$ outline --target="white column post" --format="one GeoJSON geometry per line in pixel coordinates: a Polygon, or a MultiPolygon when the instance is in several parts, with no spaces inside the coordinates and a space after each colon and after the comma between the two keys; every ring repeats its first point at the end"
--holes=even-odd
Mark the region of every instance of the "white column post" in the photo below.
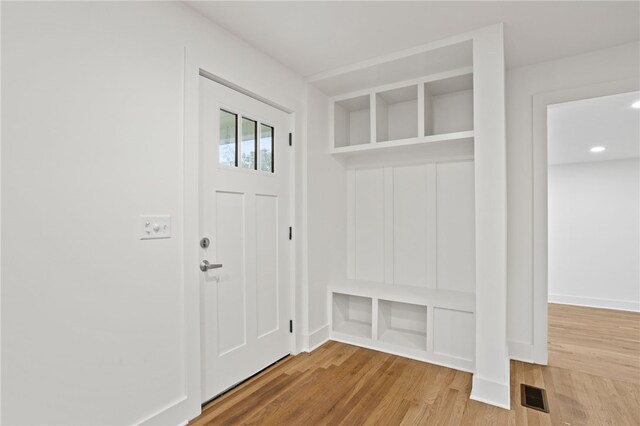
{"type": "Polygon", "coordinates": [[[505,80],[503,34],[502,23],[478,32],[473,41],[475,161],[476,256],[476,353],[471,399],[510,409],[510,385],[509,358],[506,331],[507,312],[506,229],[506,149],[505,126],[505,80]]]}

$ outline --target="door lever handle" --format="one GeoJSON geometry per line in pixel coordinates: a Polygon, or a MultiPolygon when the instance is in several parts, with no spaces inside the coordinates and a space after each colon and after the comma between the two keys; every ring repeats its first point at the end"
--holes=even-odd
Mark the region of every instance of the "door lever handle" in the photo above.
{"type": "Polygon", "coordinates": [[[203,260],[200,264],[200,270],[204,272],[205,272],[208,270],[213,269],[222,268],[223,265],[221,264],[210,264],[207,260],[203,260]]]}

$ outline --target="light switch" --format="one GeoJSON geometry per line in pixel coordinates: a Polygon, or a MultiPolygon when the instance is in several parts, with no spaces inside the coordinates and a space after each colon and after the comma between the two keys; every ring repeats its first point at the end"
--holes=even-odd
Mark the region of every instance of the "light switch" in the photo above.
{"type": "Polygon", "coordinates": [[[171,238],[171,216],[167,215],[157,215],[153,216],[149,215],[140,215],[140,239],[154,239],[171,238]]]}

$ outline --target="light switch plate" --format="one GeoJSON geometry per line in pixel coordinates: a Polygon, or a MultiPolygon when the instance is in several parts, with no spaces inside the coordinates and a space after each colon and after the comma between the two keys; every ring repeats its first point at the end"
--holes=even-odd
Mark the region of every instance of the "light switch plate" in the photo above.
{"type": "Polygon", "coordinates": [[[140,215],[140,239],[144,240],[149,239],[156,239],[171,238],[171,215],[140,215]]]}

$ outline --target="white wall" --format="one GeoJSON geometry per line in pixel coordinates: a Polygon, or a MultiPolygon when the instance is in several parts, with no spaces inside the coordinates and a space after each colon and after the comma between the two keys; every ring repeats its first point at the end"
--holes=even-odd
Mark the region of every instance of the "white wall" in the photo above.
{"type": "Polygon", "coordinates": [[[532,97],[537,94],[622,79],[637,78],[640,73],[640,43],[632,43],[613,48],[525,67],[508,70],[506,78],[508,209],[508,336],[510,343],[510,354],[513,359],[533,360],[533,225],[532,115],[532,97]]]}
{"type": "Polygon", "coordinates": [[[328,98],[313,86],[308,85],[307,97],[308,101],[307,136],[307,175],[311,177],[307,183],[307,191],[308,269],[308,323],[305,333],[308,342],[307,346],[312,348],[328,337],[327,296],[327,285],[329,281],[345,277],[347,256],[346,251],[347,227],[346,210],[347,188],[346,171],[340,162],[329,154],[329,107],[328,98]]]}
{"type": "Polygon", "coordinates": [[[640,310],[640,160],[636,159],[591,162],[550,166],[548,170],[549,252],[549,301],[553,302],[619,309],[640,310]]]}
{"type": "Polygon", "coordinates": [[[182,145],[184,46],[189,46],[216,56],[219,75],[263,96],[295,109],[297,116],[303,116],[304,86],[302,79],[237,38],[211,24],[180,2],[81,2],[59,3],[2,2],[2,424],[133,424],[160,412],[185,395],[182,287],[191,283],[182,283],[182,145]],[[170,240],[140,241],[137,236],[139,214],[171,214],[174,234],[170,240]]]}

